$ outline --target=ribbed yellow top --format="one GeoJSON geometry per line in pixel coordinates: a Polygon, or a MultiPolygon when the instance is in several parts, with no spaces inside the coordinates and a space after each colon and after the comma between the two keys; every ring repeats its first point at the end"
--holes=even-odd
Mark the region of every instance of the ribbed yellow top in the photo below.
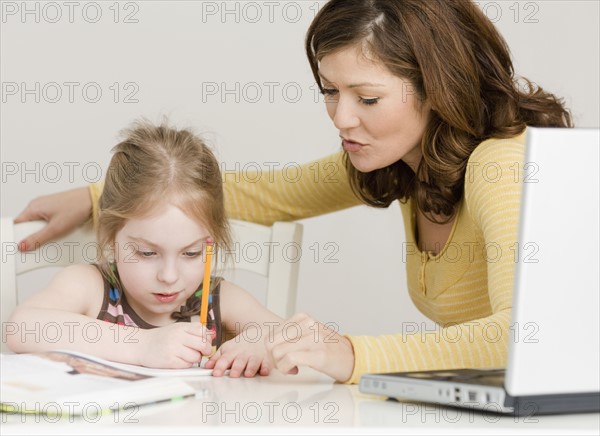
{"type": "MultiPolygon", "coordinates": [[[[525,133],[511,139],[491,139],[480,144],[470,157],[465,178],[465,193],[447,243],[436,256],[418,250],[414,236],[415,217],[413,202],[400,203],[406,232],[406,242],[401,254],[406,264],[409,293],[417,308],[426,316],[440,325],[439,331],[412,332],[409,327],[403,328],[400,324],[411,320],[399,320],[399,329],[405,333],[377,336],[348,336],[354,348],[356,365],[348,383],[356,383],[365,372],[389,372],[470,367],[475,368],[505,367],[507,352],[523,166],[525,133]]],[[[339,152],[317,161],[280,171],[223,175],[227,213],[232,218],[270,225],[275,221],[296,220],[331,212],[361,204],[351,191],[339,152]]],[[[103,185],[99,183],[90,186],[96,218],[98,198],[103,185]]],[[[404,289],[404,284],[398,284],[398,289],[404,289]]]]}

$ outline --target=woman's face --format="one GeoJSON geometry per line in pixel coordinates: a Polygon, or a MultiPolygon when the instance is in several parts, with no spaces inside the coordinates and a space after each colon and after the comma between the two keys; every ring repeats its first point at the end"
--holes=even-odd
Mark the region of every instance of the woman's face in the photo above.
{"type": "Polygon", "coordinates": [[[419,144],[429,118],[430,107],[427,101],[419,102],[416,92],[411,83],[392,74],[383,64],[366,59],[358,47],[353,46],[323,57],[318,66],[323,85],[327,110],[343,141],[343,148],[347,151],[353,166],[363,173],[386,167],[402,159],[415,171],[421,158],[419,144]]]}

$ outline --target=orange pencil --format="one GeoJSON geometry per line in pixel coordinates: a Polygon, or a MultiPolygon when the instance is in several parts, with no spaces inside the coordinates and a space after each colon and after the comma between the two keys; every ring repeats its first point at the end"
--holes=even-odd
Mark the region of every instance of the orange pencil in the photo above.
{"type": "Polygon", "coordinates": [[[210,287],[210,281],[211,267],[213,251],[213,245],[212,241],[207,241],[206,252],[206,260],[204,272],[204,276],[202,288],[201,303],[200,321],[202,325],[207,326],[207,321],[208,307],[210,287]]]}

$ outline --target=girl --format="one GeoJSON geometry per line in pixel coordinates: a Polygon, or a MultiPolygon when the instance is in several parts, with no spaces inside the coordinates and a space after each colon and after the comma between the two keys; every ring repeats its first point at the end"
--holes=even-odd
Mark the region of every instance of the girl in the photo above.
{"type": "MultiPolygon", "coordinates": [[[[124,133],[125,139],[114,148],[100,204],[97,235],[101,256],[98,265],[73,265],[60,272],[47,287],[18,306],[10,319],[29,331],[50,322],[63,328],[58,339],[21,342],[15,337],[7,344],[14,352],[31,352],[61,348],[93,354],[110,360],[152,367],[169,368],[190,367],[212,352],[213,345],[219,347],[227,335],[251,321],[253,326],[265,322],[281,320],[239,287],[218,277],[211,279],[207,329],[194,319],[199,314],[205,261],[204,250],[208,241],[226,249],[230,244],[230,235],[224,208],[222,184],[218,163],[212,153],[201,140],[186,130],[176,130],[165,124],[156,127],[147,122],[137,122],[124,133]]],[[[227,353],[218,353],[233,367],[231,376],[267,374],[269,369],[263,341],[246,345],[240,337],[227,353]]]]}

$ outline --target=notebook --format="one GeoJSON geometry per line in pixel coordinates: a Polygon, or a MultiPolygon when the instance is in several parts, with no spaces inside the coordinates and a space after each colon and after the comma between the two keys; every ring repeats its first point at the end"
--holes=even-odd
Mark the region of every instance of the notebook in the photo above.
{"type": "Polygon", "coordinates": [[[64,416],[76,416],[95,417],[112,412],[136,409],[140,406],[155,403],[180,400],[184,398],[203,396],[207,385],[197,382],[212,374],[212,370],[201,367],[181,369],[157,369],[119,363],[105,360],[91,355],[69,351],[57,350],[37,353],[15,354],[0,354],[0,412],[64,416]]]}
{"type": "Polygon", "coordinates": [[[589,412],[600,412],[600,375],[599,220],[599,193],[600,129],[527,128],[518,243],[520,257],[516,261],[512,317],[507,364],[506,368],[481,370],[471,369],[374,374],[361,376],[359,390],[364,393],[380,395],[396,399],[471,408],[496,413],[522,415],[589,412]]]}

